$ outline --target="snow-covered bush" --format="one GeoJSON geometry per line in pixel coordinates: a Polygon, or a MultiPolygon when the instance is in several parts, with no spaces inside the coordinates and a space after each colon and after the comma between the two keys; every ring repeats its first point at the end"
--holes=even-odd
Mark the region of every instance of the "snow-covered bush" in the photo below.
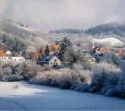
{"type": "Polygon", "coordinates": [[[91,81],[87,78],[89,78],[88,75],[89,71],[86,71],[82,72],[84,71],[79,72],[79,73],[73,70],[66,68],[68,69],[53,70],[49,71],[39,72],[38,73],[34,78],[31,78],[29,82],[31,83],[40,84],[47,85],[51,86],[58,87],[65,89],[69,89],[75,84],[82,83],[86,82],[84,83],[88,83],[91,81]]]}
{"type": "Polygon", "coordinates": [[[125,72],[121,77],[121,78],[118,83],[114,89],[114,91],[113,89],[111,93],[113,97],[114,96],[125,98],[125,72]]]}
{"type": "MultiPolygon", "coordinates": [[[[85,71],[83,70],[79,71],[80,81],[81,82],[72,85],[70,89],[73,90],[79,91],[81,92],[85,92],[98,93],[102,94],[106,96],[113,96],[125,98],[125,70],[123,70],[123,65],[124,65],[123,63],[122,68],[117,66],[117,65],[107,63],[103,62],[102,63],[96,64],[94,66],[92,70],[90,71],[85,71]],[[83,81],[82,79],[83,77],[83,81]]],[[[78,69],[80,68],[79,66],[78,69]]]]}
{"type": "Polygon", "coordinates": [[[54,70],[41,72],[38,73],[37,76],[33,77],[35,78],[30,79],[30,83],[41,84],[52,86],[59,87],[65,89],[69,89],[73,84],[80,83],[83,78],[82,79],[82,75],[80,78],[80,74],[76,72],[73,70],[71,70],[67,68],[67,69],[54,70]]]}
{"type": "Polygon", "coordinates": [[[110,91],[114,88],[115,88],[115,87],[118,83],[122,75],[122,73],[121,69],[116,66],[116,65],[105,63],[99,63],[101,64],[96,64],[92,71],[91,76],[92,76],[91,87],[89,91],[92,92],[97,92],[101,93],[105,95],[110,95],[110,91]]]}
{"type": "Polygon", "coordinates": [[[90,84],[91,82],[92,77],[91,76],[91,71],[87,70],[82,70],[81,72],[80,70],[79,78],[80,76],[81,83],[90,84]]]}
{"type": "Polygon", "coordinates": [[[120,67],[122,71],[122,75],[121,75],[118,83],[111,91],[110,89],[109,95],[111,96],[115,96],[123,98],[125,98],[125,63],[123,60],[122,63],[120,67]]]}
{"type": "Polygon", "coordinates": [[[30,64],[26,62],[26,63],[21,64],[20,67],[21,72],[20,73],[26,80],[30,80],[29,79],[36,76],[38,74],[36,73],[42,71],[42,70],[41,66],[38,65],[34,63],[31,64],[30,62],[30,64]]]}
{"type": "Polygon", "coordinates": [[[9,76],[3,75],[3,78],[2,76],[1,81],[7,81],[11,82],[16,81],[20,81],[24,79],[23,76],[19,75],[7,75],[9,76]]]}
{"type": "Polygon", "coordinates": [[[73,69],[78,72],[82,70],[83,70],[83,68],[82,64],[75,64],[77,63],[73,64],[73,69]]]}
{"type": "Polygon", "coordinates": [[[113,52],[109,51],[111,52],[106,52],[102,58],[102,61],[105,62],[112,64],[114,64],[118,66],[121,65],[122,61],[122,59],[117,55],[113,52]]]}
{"type": "Polygon", "coordinates": [[[85,83],[79,83],[77,84],[73,84],[70,89],[73,90],[81,92],[88,92],[90,88],[90,85],[85,83]]]}
{"type": "Polygon", "coordinates": [[[91,82],[91,78],[92,80],[91,75],[91,71],[87,70],[82,70],[76,73],[80,73],[79,74],[80,81],[78,83],[74,83],[71,87],[70,89],[82,92],[86,92],[87,91],[88,92],[91,82]]]}
{"type": "Polygon", "coordinates": [[[24,79],[23,76],[20,75],[20,71],[19,68],[20,70],[19,66],[21,65],[17,64],[13,63],[15,62],[9,62],[5,63],[3,65],[3,62],[0,66],[0,81],[19,81],[24,79]]]}

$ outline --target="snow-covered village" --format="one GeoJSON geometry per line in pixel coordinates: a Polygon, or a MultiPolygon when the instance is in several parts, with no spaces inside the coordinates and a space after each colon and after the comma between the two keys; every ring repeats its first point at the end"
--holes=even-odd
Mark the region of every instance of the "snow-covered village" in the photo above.
{"type": "Polygon", "coordinates": [[[92,111],[99,110],[121,110],[125,111],[125,26],[124,22],[125,18],[123,13],[125,1],[121,0],[107,0],[103,1],[99,0],[63,0],[55,0],[51,1],[47,0],[0,0],[0,72],[0,110],[48,110],[46,111],[55,110],[92,110],[92,111]]]}

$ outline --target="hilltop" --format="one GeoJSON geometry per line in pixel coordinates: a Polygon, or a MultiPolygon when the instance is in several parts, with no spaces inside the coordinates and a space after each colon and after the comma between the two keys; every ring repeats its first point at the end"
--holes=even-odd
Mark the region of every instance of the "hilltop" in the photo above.
{"type": "MultiPolygon", "coordinates": [[[[124,35],[125,37],[125,25],[123,25],[116,23],[110,23],[98,25],[94,27],[91,27],[85,30],[81,29],[71,29],[73,28],[66,29],[50,30],[49,33],[43,33],[41,30],[35,29],[31,27],[26,24],[21,23],[17,22],[15,22],[11,20],[3,19],[5,20],[0,20],[0,36],[1,38],[5,38],[6,37],[10,42],[10,38],[12,42],[11,44],[15,42],[13,41],[19,41],[21,46],[23,47],[27,47],[41,48],[39,47],[44,46],[47,44],[53,44],[56,39],[58,38],[62,39],[65,37],[67,37],[72,38],[72,42],[76,43],[81,43],[86,42],[86,40],[87,38],[98,39],[98,38],[101,39],[102,42],[104,38],[105,39],[104,42],[108,41],[107,37],[108,38],[111,38],[116,41],[116,38],[118,42],[119,41],[122,41],[122,45],[124,41],[125,43],[124,35]]],[[[4,46],[9,46],[9,47],[11,46],[7,44],[9,43],[5,43],[1,42],[6,45],[4,46]]],[[[114,41],[112,41],[111,39],[110,44],[114,44],[114,41]]],[[[2,39],[1,41],[6,41],[2,39]]],[[[12,47],[14,47],[13,45],[12,47]]],[[[115,43],[117,44],[116,42],[115,43]]]]}
{"type": "Polygon", "coordinates": [[[47,43],[48,45],[47,40],[46,42],[44,38],[46,35],[39,30],[34,29],[28,26],[23,24],[17,23],[11,20],[9,20],[3,19],[5,20],[0,20],[0,40],[2,44],[5,44],[6,49],[9,49],[14,50],[14,46],[15,48],[17,44],[20,44],[20,49],[22,49],[22,50],[27,47],[31,46],[35,48],[40,48],[38,47],[45,46],[47,43]],[[15,46],[12,45],[15,44],[15,46]]]}
{"type": "Polygon", "coordinates": [[[105,42],[110,39],[107,38],[112,38],[113,40],[113,42],[111,39],[110,44],[114,44],[114,41],[116,41],[116,38],[118,42],[119,41],[125,42],[125,26],[124,24],[114,23],[105,23],[107,24],[102,24],[92,27],[91,27],[87,29],[71,29],[73,28],[66,29],[54,30],[50,31],[50,34],[56,37],[58,36],[61,37],[66,36],[70,38],[73,38],[71,39],[75,42],[80,42],[85,41],[85,39],[89,38],[98,39],[102,39],[103,42],[103,39],[105,39],[104,42],[105,42]]]}
{"type": "Polygon", "coordinates": [[[98,25],[94,27],[92,27],[86,30],[85,33],[88,34],[95,36],[102,35],[112,35],[121,36],[121,37],[125,36],[125,25],[117,23],[106,23],[108,24],[104,24],[98,25]]]}

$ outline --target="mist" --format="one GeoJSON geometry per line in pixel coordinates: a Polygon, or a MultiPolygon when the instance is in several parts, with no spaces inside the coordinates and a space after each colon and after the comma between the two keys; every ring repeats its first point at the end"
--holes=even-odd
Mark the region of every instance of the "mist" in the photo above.
{"type": "Polygon", "coordinates": [[[0,9],[0,13],[1,17],[12,19],[16,21],[19,21],[32,26],[36,28],[38,28],[42,30],[51,30],[65,28],[72,28],[83,29],[100,24],[103,24],[109,22],[118,22],[123,23],[125,20],[125,16],[124,12],[125,8],[124,6],[125,2],[124,0],[0,0],[0,7],[3,7],[0,9]]]}

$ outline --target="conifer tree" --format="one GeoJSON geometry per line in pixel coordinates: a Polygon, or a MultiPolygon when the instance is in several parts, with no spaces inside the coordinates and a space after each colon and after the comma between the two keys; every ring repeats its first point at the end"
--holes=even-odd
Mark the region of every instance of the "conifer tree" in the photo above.
{"type": "Polygon", "coordinates": [[[61,48],[59,53],[59,57],[61,61],[64,61],[64,55],[67,50],[72,48],[72,43],[66,36],[61,42],[60,46],[61,48]]]}

